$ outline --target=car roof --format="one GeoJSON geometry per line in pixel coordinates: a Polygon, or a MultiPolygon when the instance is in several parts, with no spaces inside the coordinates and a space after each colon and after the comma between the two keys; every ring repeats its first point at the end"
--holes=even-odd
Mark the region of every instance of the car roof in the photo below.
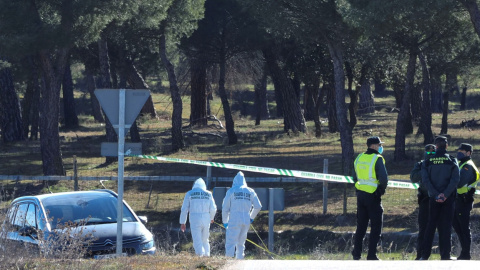
{"type": "Polygon", "coordinates": [[[116,193],[110,190],[104,189],[97,189],[99,190],[84,191],[80,191],[64,192],[54,193],[35,195],[25,196],[19,197],[13,200],[11,204],[21,201],[41,201],[45,199],[54,197],[59,196],[66,196],[75,194],[76,195],[92,195],[97,194],[114,195],[116,198],[117,194],[116,193]]]}

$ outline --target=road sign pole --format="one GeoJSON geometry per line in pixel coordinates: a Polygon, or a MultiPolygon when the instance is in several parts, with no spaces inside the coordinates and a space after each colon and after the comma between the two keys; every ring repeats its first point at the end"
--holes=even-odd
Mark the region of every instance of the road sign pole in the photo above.
{"type": "Polygon", "coordinates": [[[269,188],[269,205],[268,210],[269,208],[268,223],[269,228],[268,239],[268,248],[270,252],[274,252],[274,190],[273,188],[269,188]]]}
{"type": "Polygon", "coordinates": [[[135,120],[149,96],[150,96],[150,91],[146,89],[96,89],[95,94],[106,115],[107,116],[118,135],[118,188],[117,221],[116,255],[121,257],[123,246],[122,240],[123,228],[123,204],[124,182],[124,166],[125,144],[125,135],[135,120]]]}
{"type": "Polygon", "coordinates": [[[117,233],[116,256],[122,256],[123,240],[123,236],[122,238],[123,230],[123,204],[124,182],[124,149],[125,137],[124,139],[125,131],[125,89],[120,89],[119,96],[119,118],[118,141],[118,193],[117,216],[117,233]]]}

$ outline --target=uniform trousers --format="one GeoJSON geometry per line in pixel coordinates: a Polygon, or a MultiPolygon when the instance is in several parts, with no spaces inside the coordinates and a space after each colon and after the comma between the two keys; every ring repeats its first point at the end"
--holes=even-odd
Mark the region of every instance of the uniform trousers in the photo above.
{"type": "Polygon", "coordinates": [[[461,247],[461,252],[459,258],[464,259],[470,259],[471,234],[470,227],[470,214],[473,207],[473,195],[467,193],[458,195],[455,202],[455,209],[453,223],[453,227],[458,237],[461,247]]]}
{"type": "Polygon", "coordinates": [[[439,241],[439,246],[441,259],[445,260],[450,259],[451,245],[451,236],[452,222],[454,214],[455,200],[455,196],[450,196],[442,203],[435,202],[435,198],[431,197],[429,199],[429,218],[425,234],[425,237],[423,245],[422,258],[427,260],[430,256],[434,237],[436,229],[438,229],[439,241]]]}
{"type": "Polygon", "coordinates": [[[419,193],[421,194],[418,194],[418,205],[419,209],[418,214],[418,231],[419,229],[417,240],[417,255],[416,260],[420,259],[422,256],[423,246],[423,242],[425,237],[425,233],[428,221],[429,215],[428,217],[429,207],[429,199],[428,195],[423,194],[419,193]]]}
{"type": "Polygon", "coordinates": [[[372,259],[376,258],[376,248],[380,238],[383,222],[383,209],[381,201],[381,197],[373,193],[368,193],[363,191],[357,190],[357,226],[355,234],[354,247],[352,254],[355,259],[360,259],[361,256],[363,240],[366,234],[369,220],[370,222],[371,228],[368,247],[367,259],[372,259]]]}

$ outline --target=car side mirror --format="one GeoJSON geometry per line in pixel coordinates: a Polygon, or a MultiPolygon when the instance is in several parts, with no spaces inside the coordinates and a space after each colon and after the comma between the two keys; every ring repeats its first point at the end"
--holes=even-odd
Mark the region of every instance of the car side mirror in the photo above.
{"type": "Polygon", "coordinates": [[[34,239],[36,239],[36,229],[34,227],[28,226],[23,226],[19,231],[20,235],[24,236],[28,236],[34,239]]]}
{"type": "Polygon", "coordinates": [[[143,224],[147,224],[148,220],[147,216],[138,216],[138,217],[143,224]]]}

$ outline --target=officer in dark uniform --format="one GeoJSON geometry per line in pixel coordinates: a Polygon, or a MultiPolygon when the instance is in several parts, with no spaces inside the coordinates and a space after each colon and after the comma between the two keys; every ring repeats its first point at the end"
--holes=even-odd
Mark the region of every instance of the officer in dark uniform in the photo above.
{"type": "Polygon", "coordinates": [[[457,150],[457,158],[459,162],[460,174],[460,179],[457,190],[457,196],[455,204],[455,211],[453,223],[453,226],[460,242],[461,248],[461,252],[457,260],[471,260],[470,249],[471,243],[470,220],[470,213],[473,207],[475,188],[479,180],[479,171],[471,159],[473,149],[472,145],[466,143],[462,143],[457,150]]]}
{"type": "Polygon", "coordinates": [[[454,212],[456,189],[460,178],[459,169],[456,158],[446,153],[446,150],[448,145],[447,138],[442,136],[435,137],[436,152],[434,156],[430,156],[424,162],[422,166],[422,181],[427,188],[429,197],[429,217],[424,240],[421,260],[426,260],[430,257],[433,240],[436,228],[438,227],[440,255],[442,260],[450,260],[451,244],[451,231],[454,212]]]}
{"type": "Polygon", "coordinates": [[[428,191],[425,185],[422,181],[421,173],[421,169],[422,165],[426,159],[431,156],[435,155],[435,145],[431,144],[425,145],[424,159],[420,161],[415,163],[414,167],[410,174],[410,179],[412,183],[418,183],[418,191],[417,195],[418,199],[418,205],[419,209],[418,214],[418,228],[417,247],[417,255],[415,261],[421,259],[423,247],[422,246],[425,234],[426,227],[428,222],[428,216],[429,202],[428,191]]]}
{"type": "Polygon", "coordinates": [[[381,202],[381,197],[385,192],[388,182],[388,177],[385,165],[385,161],[381,154],[383,150],[382,142],[379,137],[369,137],[367,140],[367,151],[359,155],[356,159],[354,163],[355,168],[353,177],[357,191],[357,226],[355,234],[354,248],[352,252],[354,261],[361,259],[362,245],[367,229],[369,220],[371,225],[371,229],[368,249],[367,260],[378,260],[376,253],[377,245],[380,239],[381,231],[383,223],[383,208],[381,202]]]}

